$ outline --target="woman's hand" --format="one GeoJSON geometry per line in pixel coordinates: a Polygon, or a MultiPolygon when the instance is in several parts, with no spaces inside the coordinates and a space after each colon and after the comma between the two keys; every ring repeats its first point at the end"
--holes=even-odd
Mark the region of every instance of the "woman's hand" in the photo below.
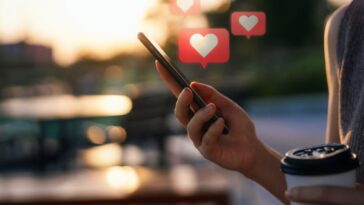
{"type": "Polygon", "coordinates": [[[364,190],[363,185],[359,185],[355,188],[336,187],[330,186],[322,186],[302,187],[298,187],[290,189],[286,192],[286,196],[289,200],[297,202],[310,203],[319,204],[342,205],[364,205],[364,190]]]}
{"type": "Polygon", "coordinates": [[[201,83],[192,82],[191,87],[209,104],[199,111],[193,102],[193,94],[189,88],[183,90],[160,64],[156,62],[157,69],[163,80],[177,98],[175,113],[177,118],[187,130],[188,134],[195,146],[205,158],[210,160],[225,168],[238,171],[259,183],[277,197],[284,203],[289,203],[284,195],[284,190],[286,190],[286,183],[283,175],[280,170],[280,163],[281,155],[259,141],[256,136],[254,124],[244,110],[238,105],[212,87],[201,83]],[[206,124],[213,116],[217,111],[222,117],[207,127],[206,124]],[[229,129],[229,133],[226,135],[222,134],[225,123],[229,129]],[[193,115],[190,110],[191,106],[196,111],[193,115]]]}
{"type": "Polygon", "coordinates": [[[205,158],[214,162],[227,169],[236,170],[246,172],[254,168],[257,156],[258,142],[256,137],[254,125],[245,111],[235,103],[212,87],[205,84],[193,82],[190,86],[208,103],[206,107],[198,110],[192,115],[189,107],[194,107],[193,99],[193,95],[190,89],[186,88],[181,91],[180,87],[157,62],[157,69],[168,86],[178,98],[176,103],[175,114],[177,118],[187,130],[189,136],[195,146],[205,158]],[[205,127],[207,122],[213,117],[217,111],[221,116],[218,120],[213,123],[207,128],[205,127]],[[229,134],[225,135],[222,134],[224,123],[229,127],[229,134]]]}

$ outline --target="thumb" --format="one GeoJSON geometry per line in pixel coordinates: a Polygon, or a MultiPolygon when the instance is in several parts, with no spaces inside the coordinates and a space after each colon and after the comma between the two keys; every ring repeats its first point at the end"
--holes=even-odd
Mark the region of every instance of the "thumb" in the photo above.
{"type": "Polygon", "coordinates": [[[230,108],[233,104],[234,106],[234,102],[222,94],[214,88],[213,87],[202,83],[196,82],[192,82],[190,86],[207,102],[205,103],[214,103],[218,108],[223,110],[227,108],[230,108]]]}

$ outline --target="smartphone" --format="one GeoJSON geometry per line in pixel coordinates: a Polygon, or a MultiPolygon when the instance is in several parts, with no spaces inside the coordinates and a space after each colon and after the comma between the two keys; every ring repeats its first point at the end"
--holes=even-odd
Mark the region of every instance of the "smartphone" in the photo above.
{"type": "MultiPolygon", "coordinates": [[[[188,87],[192,91],[193,95],[193,100],[197,107],[202,108],[206,106],[206,103],[201,96],[199,96],[197,92],[193,90],[190,86],[190,82],[185,76],[178,68],[168,55],[164,52],[162,48],[150,38],[148,36],[141,32],[138,33],[138,38],[141,42],[154,57],[162,65],[175,81],[179,84],[182,89],[188,87]]],[[[208,123],[208,125],[214,122],[220,117],[216,113],[208,123]]],[[[223,132],[223,134],[228,134],[228,127],[225,125],[223,132]]]]}

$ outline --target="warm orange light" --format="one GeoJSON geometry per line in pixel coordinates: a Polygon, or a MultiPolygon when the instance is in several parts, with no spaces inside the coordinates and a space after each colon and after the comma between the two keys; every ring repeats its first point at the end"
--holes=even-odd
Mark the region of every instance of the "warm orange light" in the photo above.
{"type": "Polygon", "coordinates": [[[87,137],[90,141],[91,142],[95,144],[101,144],[105,143],[106,139],[105,131],[100,127],[95,125],[92,125],[88,127],[86,131],[87,135],[87,137]]]}
{"type": "Polygon", "coordinates": [[[197,191],[198,186],[198,182],[197,177],[195,171],[192,166],[188,165],[178,165],[174,167],[173,167],[171,171],[171,176],[172,186],[173,190],[180,194],[185,195],[193,194],[193,193],[197,191]]]}
{"type": "Polygon", "coordinates": [[[132,108],[132,103],[131,99],[125,96],[117,95],[106,95],[104,96],[84,96],[80,97],[80,104],[79,102],[80,107],[79,108],[81,117],[82,116],[101,116],[124,115],[128,113],[129,113],[132,108]]]}
{"type": "MultiPolygon", "coordinates": [[[[170,14],[169,10],[168,1],[152,0],[53,0],[0,0],[0,42],[11,43],[13,42],[24,41],[35,44],[40,44],[52,47],[54,58],[60,65],[66,66],[76,61],[80,58],[86,55],[99,59],[107,59],[119,53],[132,53],[136,54],[145,53],[145,49],[141,46],[136,37],[137,32],[143,31],[151,35],[158,42],[163,45],[169,35],[176,35],[182,27],[208,27],[208,22],[204,14],[192,16],[175,16],[170,14]]],[[[201,0],[202,8],[203,12],[222,11],[226,11],[231,0],[201,0]]]]}
{"type": "Polygon", "coordinates": [[[158,4],[158,0],[137,0],[133,1],[117,0],[51,0],[31,0],[27,1],[17,0],[0,0],[0,42],[14,42],[26,40],[33,43],[49,45],[54,48],[54,57],[57,62],[62,65],[67,65],[73,62],[83,55],[89,55],[101,59],[110,58],[118,52],[133,51],[138,44],[136,37],[137,32],[145,28],[145,15],[158,4]]]}
{"type": "Polygon", "coordinates": [[[30,118],[44,119],[61,118],[71,118],[75,116],[77,112],[77,101],[75,96],[69,95],[61,95],[57,96],[50,96],[27,98],[18,98],[8,99],[0,103],[0,110],[2,114],[13,117],[30,118]]]}
{"type": "Polygon", "coordinates": [[[94,167],[104,167],[117,165],[122,163],[122,150],[121,146],[116,143],[114,144],[100,145],[100,146],[92,148],[90,148],[86,150],[82,153],[82,158],[87,165],[94,167]]]}
{"type": "Polygon", "coordinates": [[[106,174],[106,178],[107,182],[110,186],[126,193],[131,193],[135,191],[139,188],[140,184],[140,180],[139,176],[135,170],[134,168],[126,166],[120,167],[122,166],[116,166],[107,170],[106,174]]]}
{"type": "Polygon", "coordinates": [[[120,95],[94,95],[77,97],[70,95],[60,95],[58,96],[47,96],[28,98],[19,98],[9,99],[0,103],[0,111],[7,116],[27,118],[50,119],[70,118],[77,117],[94,117],[111,116],[124,115],[130,112],[132,108],[132,102],[129,97],[120,95]]]}
{"type": "Polygon", "coordinates": [[[108,126],[107,129],[108,135],[111,142],[122,142],[126,139],[127,135],[127,133],[125,129],[123,127],[119,126],[108,126]]]}

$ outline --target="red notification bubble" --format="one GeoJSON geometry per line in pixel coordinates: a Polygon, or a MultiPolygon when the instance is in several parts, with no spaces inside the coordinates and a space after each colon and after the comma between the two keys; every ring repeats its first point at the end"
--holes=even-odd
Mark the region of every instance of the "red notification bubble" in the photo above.
{"type": "Polygon", "coordinates": [[[184,63],[200,63],[204,69],[208,63],[224,63],[228,61],[230,56],[229,43],[229,33],[226,29],[218,28],[212,29],[185,29],[180,32],[178,39],[179,60],[184,63]]]}
{"type": "Polygon", "coordinates": [[[170,10],[171,14],[178,15],[186,15],[199,14],[201,11],[201,5],[200,0],[170,0],[170,10]]]}
{"type": "Polygon", "coordinates": [[[233,12],[231,16],[231,28],[233,35],[246,36],[249,40],[251,36],[263,36],[266,32],[266,16],[264,12],[233,12]]]}

